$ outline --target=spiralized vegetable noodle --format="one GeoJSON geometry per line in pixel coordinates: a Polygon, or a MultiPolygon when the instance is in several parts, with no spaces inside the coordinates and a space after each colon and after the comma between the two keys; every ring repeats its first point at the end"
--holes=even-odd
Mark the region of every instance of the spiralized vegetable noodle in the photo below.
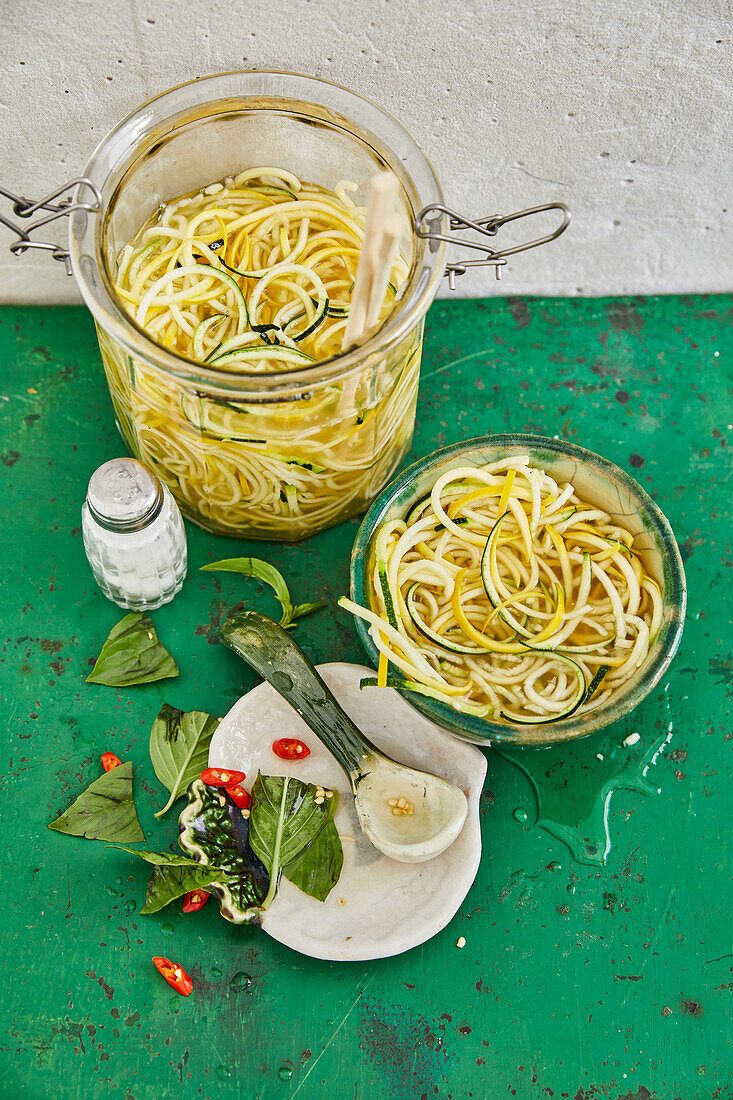
{"type": "Polygon", "coordinates": [[[634,550],[634,535],[601,509],[579,497],[571,483],[559,484],[542,470],[532,467],[528,456],[518,456],[477,467],[465,467],[445,472],[405,519],[387,520],[375,534],[369,609],[342,598],[340,604],[370,624],[370,634],[380,653],[379,681],[431,696],[464,712],[511,724],[543,724],[595,709],[619,695],[644,662],[663,619],[661,590],[634,550]],[[399,671],[388,677],[388,665],[399,671]]]}
{"type": "MultiPolygon", "coordinates": [[[[290,539],[309,534],[363,508],[386,481],[410,444],[418,382],[422,324],[378,355],[370,357],[357,372],[329,384],[296,387],[295,395],[253,398],[252,373],[262,376],[266,396],[268,374],[305,369],[340,353],[360,251],[365,211],[350,198],[357,186],[343,181],[331,191],[302,181],[283,168],[254,168],[163,206],[121,251],[114,285],[132,320],[163,348],[213,369],[235,386],[234,396],[224,399],[188,385],[163,369],[130,358],[126,350],[100,330],[100,345],[119,426],[131,450],[163,476],[189,515],[209,528],[226,533],[290,539]]],[[[396,257],[379,319],[382,324],[396,305],[410,272],[410,259],[401,252],[396,257]]]]}

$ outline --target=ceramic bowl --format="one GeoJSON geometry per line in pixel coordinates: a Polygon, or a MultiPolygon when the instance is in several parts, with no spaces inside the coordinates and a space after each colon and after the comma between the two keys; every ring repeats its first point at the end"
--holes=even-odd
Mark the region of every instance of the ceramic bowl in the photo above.
{"type": "MultiPolygon", "coordinates": [[[[681,558],[671,527],[659,508],[638,483],[621,469],[595,453],[555,438],[508,434],[470,440],[439,450],[413,464],[384,489],[369,509],[357,533],[351,557],[351,598],[358,603],[371,608],[369,577],[373,564],[373,541],[376,530],[387,519],[404,517],[415,502],[427,493],[440,475],[451,469],[467,465],[477,466],[515,455],[528,454],[532,465],[542,468],[557,481],[571,481],[580,495],[605,510],[635,535],[634,547],[663,590],[664,620],[644,663],[627,685],[623,693],[597,709],[550,724],[520,727],[462,714],[446,704],[406,692],[404,696],[411,705],[454,734],[475,743],[503,742],[521,746],[544,745],[583,737],[620,719],[638,705],[657,684],[677,650],[683,627],[686,602],[686,584],[681,558]]],[[[355,619],[357,630],[371,661],[377,666],[379,655],[363,620],[355,619]]]]}

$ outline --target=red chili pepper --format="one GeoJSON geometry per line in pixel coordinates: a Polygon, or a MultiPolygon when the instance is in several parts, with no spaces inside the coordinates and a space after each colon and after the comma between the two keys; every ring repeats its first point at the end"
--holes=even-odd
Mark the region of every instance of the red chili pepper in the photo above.
{"type": "Polygon", "coordinates": [[[250,794],[238,783],[225,786],[225,790],[237,807],[244,809],[250,808],[251,800],[250,794]]]}
{"type": "Polygon", "coordinates": [[[155,956],[152,960],[157,969],[169,984],[179,993],[183,996],[189,996],[193,988],[193,982],[189,975],[177,964],[175,964],[166,958],[155,956]]]}
{"type": "Polygon", "coordinates": [[[107,772],[121,765],[120,759],[112,752],[108,751],[101,755],[101,762],[105,772],[107,772]]]}
{"type": "Polygon", "coordinates": [[[281,738],[273,743],[272,748],[275,755],[285,760],[291,760],[304,759],[309,756],[311,751],[303,741],[293,738],[281,738]]]}
{"type": "Polygon", "coordinates": [[[198,889],[189,892],[184,895],[182,906],[183,913],[188,913],[197,911],[203,908],[211,894],[203,890],[198,889]]]}
{"type": "Polygon", "coordinates": [[[201,780],[209,786],[222,787],[232,784],[237,784],[243,782],[246,777],[245,773],[240,771],[227,769],[213,768],[208,768],[201,772],[201,780]]]}

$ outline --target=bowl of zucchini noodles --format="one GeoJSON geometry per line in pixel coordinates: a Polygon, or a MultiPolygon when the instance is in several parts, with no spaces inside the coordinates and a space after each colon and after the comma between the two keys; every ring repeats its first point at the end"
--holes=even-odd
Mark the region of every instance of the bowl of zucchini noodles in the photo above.
{"type": "Polygon", "coordinates": [[[632,477],[597,454],[561,440],[525,435],[499,435],[452,445],[415,463],[389,484],[369,508],[357,535],[351,559],[351,593],[339,603],[354,616],[359,635],[379,674],[368,687],[395,686],[412,705],[455,734],[477,743],[504,742],[527,746],[553,743],[587,735],[620,719],[641,702],[656,685],[676,652],[684,622],[686,587],[681,558],[670,525],[655,503],[632,477]]]}

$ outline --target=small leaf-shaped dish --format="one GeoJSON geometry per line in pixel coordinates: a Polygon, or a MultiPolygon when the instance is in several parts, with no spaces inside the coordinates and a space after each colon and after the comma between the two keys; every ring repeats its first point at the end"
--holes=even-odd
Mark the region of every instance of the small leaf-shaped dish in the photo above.
{"type": "Polygon", "coordinates": [[[267,894],[269,882],[268,872],[251,848],[249,841],[249,820],[223,789],[210,787],[197,779],[188,790],[189,801],[179,817],[179,843],[184,851],[201,864],[219,867],[235,876],[226,883],[208,885],[207,890],[219,899],[221,915],[233,923],[259,923],[259,905],[267,894]]]}

